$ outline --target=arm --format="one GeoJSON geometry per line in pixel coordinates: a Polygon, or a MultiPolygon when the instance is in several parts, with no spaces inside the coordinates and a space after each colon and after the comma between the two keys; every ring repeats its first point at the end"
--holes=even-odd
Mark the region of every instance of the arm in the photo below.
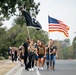
{"type": "Polygon", "coordinates": [[[51,53],[52,54],[57,52],[57,47],[55,46],[54,45],[53,50],[51,53]]]}
{"type": "Polygon", "coordinates": [[[52,52],[49,53],[51,54],[55,53],[55,49],[54,48],[52,52]]]}

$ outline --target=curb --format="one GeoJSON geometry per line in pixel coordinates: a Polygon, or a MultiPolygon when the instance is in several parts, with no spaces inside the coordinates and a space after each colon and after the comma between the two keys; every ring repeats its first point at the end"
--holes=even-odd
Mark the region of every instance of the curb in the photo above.
{"type": "Polygon", "coordinates": [[[19,64],[13,68],[8,72],[4,75],[14,75],[18,69],[19,69],[21,65],[19,64]]]}

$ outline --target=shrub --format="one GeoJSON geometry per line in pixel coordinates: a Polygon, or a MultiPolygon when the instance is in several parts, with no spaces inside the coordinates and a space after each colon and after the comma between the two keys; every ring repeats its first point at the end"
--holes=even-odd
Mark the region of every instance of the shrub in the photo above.
{"type": "Polygon", "coordinates": [[[0,60],[5,60],[5,58],[1,56],[0,55],[0,60]]]}

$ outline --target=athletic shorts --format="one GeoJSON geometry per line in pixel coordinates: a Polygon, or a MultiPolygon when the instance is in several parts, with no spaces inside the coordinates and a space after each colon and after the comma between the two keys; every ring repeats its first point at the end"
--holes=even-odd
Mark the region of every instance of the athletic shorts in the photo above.
{"type": "Polygon", "coordinates": [[[44,58],[44,55],[38,55],[38,58],[44,58]]]}

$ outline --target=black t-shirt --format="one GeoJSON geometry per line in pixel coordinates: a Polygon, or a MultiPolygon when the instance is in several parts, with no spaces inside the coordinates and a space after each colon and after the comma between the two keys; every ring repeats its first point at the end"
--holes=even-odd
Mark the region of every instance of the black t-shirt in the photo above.
{"type": "Polygon", "coordinates": [[[55,49],[55,51],[54,55],[56,55],[57,47],[58,46],[54,46],[53,49],[55,49]]]}
{"type": "Polygon", "coordinates": [[[28,51],[28,43],[26,41],[23,45],[24,47],[25,53],[29,52],[28,51]]]}
{"type": "Polygon", "coordinates": [[[17,56],[17,51],[15,51],[15,56],[17,56]]]}
{"type": "MultiPolygon", "coordinates": [[[[50,49],[48,47],[47,54],[49,54],[49,52],[52,52],[54,48],[55,50],[57,50],[57,46],[54,45],[50,45],[50,49]],[[51,50],[49,51],[49,50],[51,50]]],[[[56,53],[53,53],[54,55],[56,55],[56,53]]]]}

